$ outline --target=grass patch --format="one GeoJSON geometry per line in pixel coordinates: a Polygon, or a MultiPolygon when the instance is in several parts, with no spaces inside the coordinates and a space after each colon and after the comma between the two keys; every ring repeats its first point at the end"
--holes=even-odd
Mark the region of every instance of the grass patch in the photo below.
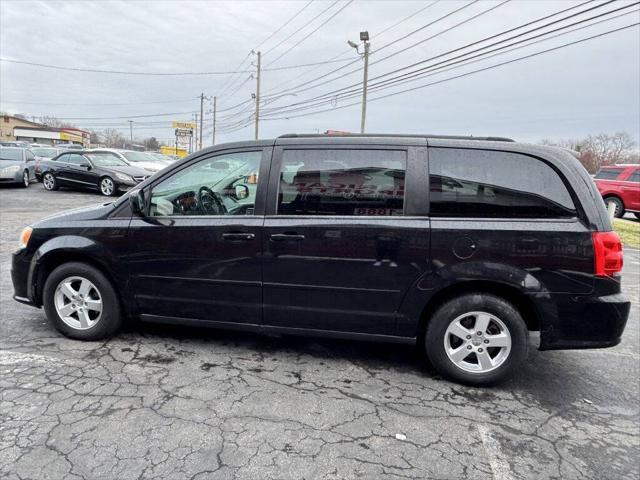
{"type": "Polygon", "coordinates": [[[627,247],[640,248],[640,222],[636,221],[619,219],[614,219],[613,225],[614,229],[620,237],[624,246],[627,247]]]}

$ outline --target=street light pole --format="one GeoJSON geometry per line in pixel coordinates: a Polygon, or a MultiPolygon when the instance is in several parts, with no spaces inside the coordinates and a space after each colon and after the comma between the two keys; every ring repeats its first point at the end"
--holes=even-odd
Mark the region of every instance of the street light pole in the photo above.
{"type": "Polygon", "coordinates": [[[255,99],[255,140],[258,140],[259,132],[259,120],[260,98],[260,85],[261,63],[261,53],[259,50],[257,53],[257,81],[255,99]]]}
{"type": "Polygon", "coordinates": [[[366,40],[364,43],[364,63],[363,86],[362,104],[361,123],[361,133],[365,133],[366,114],[367,100],[368,78],[368,63],[370,43],[366,40]]]}
{"type": "Polygon", "coordinates": [[[361,133],[365,133],[367,99],[368,79],[368,61],[370,52],[369,31],[362,31],[360,34],[360,39],[363,43],[364,48],[364,52],[360,53],[358,44],[350,40],[347,42],[351,47],[355,49],[358,54],[363,57],[364,63],[362,95],[361,124],[361,133]]]}

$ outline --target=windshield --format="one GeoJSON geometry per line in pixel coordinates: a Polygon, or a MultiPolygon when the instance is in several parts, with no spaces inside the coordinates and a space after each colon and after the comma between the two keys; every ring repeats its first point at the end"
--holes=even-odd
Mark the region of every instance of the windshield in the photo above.
{"type": "Polygon", "coordinates": [[[135,162],[153,162],[154,159],[144,152],[130,151],[122,152],[122,153],[128,161],[135,162]]]}
{"type": "Polygon", "coordinates": [[[52,158],[58,154],[59,153],[58,149],[52,148],[33,148],[32,150],[35,155],[41,157],[52,158]]]}
{"type": "Polygon", "coordinates": [[[5,161],[22,161],[23,157],[22,149],[16,148],[0,148],[0,160],[5,161]]]}
{"type": "Polygon", "coordinates": [[[126,166],[127,164],[122,160],[115,155],[110,153],[87,153],[85,154],[96,166],[126,166]]]}

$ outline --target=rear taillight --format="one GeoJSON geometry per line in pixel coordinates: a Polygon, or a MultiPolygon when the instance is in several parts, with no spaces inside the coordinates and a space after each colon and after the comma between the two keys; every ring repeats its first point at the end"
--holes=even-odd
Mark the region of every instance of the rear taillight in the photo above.
{"type": "Polygon", "coordinates": [[[616,273],[621,271],[623,266],[623,256],[621,240],[616,232],[610,231],[606,232],[593,232],[592,237],[594,252],[594,258],[595,274],[599,276],[612,276],[616,273]]]}

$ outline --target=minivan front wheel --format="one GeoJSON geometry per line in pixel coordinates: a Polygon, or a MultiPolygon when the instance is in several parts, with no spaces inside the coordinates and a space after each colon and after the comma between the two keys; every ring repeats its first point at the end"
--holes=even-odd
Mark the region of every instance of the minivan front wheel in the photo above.
{"type": "Polygon", "coordinates": [[[462,383],[479,386],[493,384],[503,380],[512,374],[526,357],[528,350],[528,331],[525,323],[517,309],[510,303],[496,295],[481,293],[473,293],[454,298],[443,304],[433,315],[428,325],[425,337],[425,344],[427,356],[438,372],[447,378],[462,383]]]}
{"type": "Polygon", "coordinates": [[[68,337],[83,340],[98,340],[112,335],[121,325],[121,310],[116,291],[104,274],[92,266],[84,263],[72,262],[57,267],[47,278],[43,292],[43,300],[45,312],[48,319],[56,329],[68,337]]]}

